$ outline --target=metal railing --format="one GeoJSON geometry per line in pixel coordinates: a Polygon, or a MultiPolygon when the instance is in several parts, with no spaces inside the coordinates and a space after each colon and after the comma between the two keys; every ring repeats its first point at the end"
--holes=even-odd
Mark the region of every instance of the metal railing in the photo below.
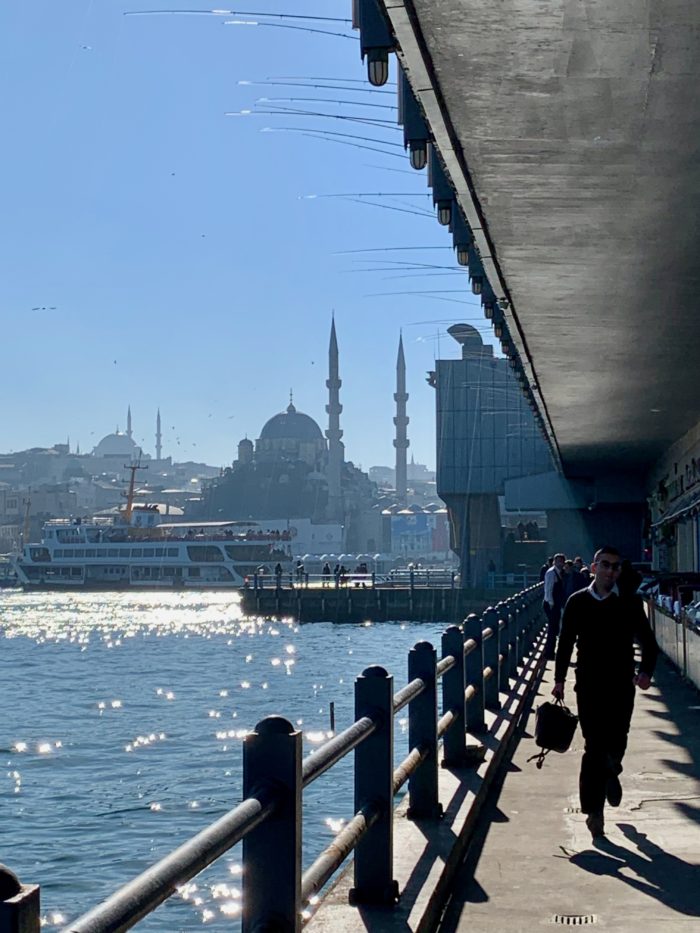
{"type": "Polygon", "coordinates": [[[520,586],[524,589],[539,582],[539,573],[529,573],[525,571],[514,572],[503,573],[489,572],[486,576],[486,588],[491,589],[512,587],[513,586],[520,586]]]}
{"type": "MultiPolygon", "coordinates": [[[[246,579],[246,587],[258,592],[264,590],[314,589],[337,589],[350,587],[381,588],[385,589],[396,588],[455,587],[457,578],[456,571],[437,569],[421,569],[417,570],[396,570],[382,573],[376,572],[361,573],[357,572],[347,572],[343,574],[329,575],[306,573],[286,572],[279,574],[266,574],[256,573],[246,579]]],[[[522,577],[518,576],[510,585],[518,585],[522,577]]]]}
{"type": "MultiPolygon", "coordinates": [[[[283,717],[271,716],[260,721],[243,743],[243,802],[66,927],[62,933],[116,933],[127,930],[238,842],[243,841],[243,933],[300,931],[305,908],[354,850],[354,885],[350,895],[352,903],[393,905],[399,897],[398,885],[393,876],[393,797],[408,782],[409,819],[438,819],[443,811],[438,797],[438,749],[441,741],[443,764],[452,767],[471,763],[468,734],[478,735],[486,730],[485,711],[499,709],[499,693],[508,691],[542,627],[541,585],[536,585],[477,615],[472,613],[461,626],[448,626],[441,638],[441,659],[430,642],[421,641],[408,653],[408,683],[394,693],[393,678],[383,667],[369,666],[355,681],[355,722],[302,760],[302,735],[283,717]],[[352,751],[354,755],[354,815],[324,851],[301,873],[302,791],[352,751]],[[408,705],[408,755],[394,767],[394,717],[408,705]],[[438,681],[441,685],[441,710],[438,714],[438,681]]],[[[38,888],[27,886],[25,915],[21,909],[22,892],[16,896],[18,925],[3,927],[0,902],[0,933],[16,933],[32,927],[19,925],[38,918],[38,888]]]]}
{"type": "Polygon", "coordinates": [[[671,611],[659,605],[652,599],[647,599],[649,619],[661,651],[665,654],[687,679],[700,689],[700,625],[683,610],[678,617],[671,611]]]}

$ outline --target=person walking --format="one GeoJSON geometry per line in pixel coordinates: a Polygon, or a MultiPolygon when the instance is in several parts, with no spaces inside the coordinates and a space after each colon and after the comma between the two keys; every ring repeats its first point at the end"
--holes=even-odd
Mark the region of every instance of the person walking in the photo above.
{"type": "Polygon", "coordinates": [[[606,545],[596,552],[591,568],[593,579],[589,587],[573,594],[566,604],[555,662],[553,697],[563,700],[567,673],[574,645],[577,644],[576,693],[579,720],[585,744],[580,770],[579,787],[581,810],[587,815],[586,824],[593,838],[604,836],[604,809],[606,801],[612,807],[618,807],[623,796],[620,779],[634,702],[635,686],[644,691],[649,688],[659,649],[645,612],[641,597],[618,587],[621,565],[620,553],[614,546],[606,545]],[[635,675],[634,639],[641,643],[641,658],[639,670],[635,675]]]}
{"type": "Polygon", "coordinates": [[[547,636],[545,646],[545,659],[554,661],[557,636],[559,632],[561,616],[566,597],[564,579],[564,567],[566,558],[563,553],[554,554],[552,566],[546,572],[544,578],[544,589],[543,606],[547,621],[547,636]]]}
{"type": "Polygon", "coordinates": [[[589,586],[591,581],[590,575],[588,569],[584,564],[581,556],[576,556],[573,561],[573,571],[572,592],[576,592],[589,586]]]}
{"type": "Polygon", "coordinates": [[[539,573],[539,582],[543,582],[547,571],[553,566],[554,559],[552,555],[546,559],[545,563],[541,567],[539,573]]]}

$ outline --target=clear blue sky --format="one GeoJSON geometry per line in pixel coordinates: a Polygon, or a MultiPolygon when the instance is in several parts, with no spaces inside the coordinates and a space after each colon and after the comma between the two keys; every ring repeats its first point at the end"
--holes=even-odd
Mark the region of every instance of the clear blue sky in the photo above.
{"type": "MultiPolygon", "coordinates": [[[[448,232],[433,219],[404,212],[430,209],[425,173],[411,170],[407,160],[281,130],[284,126],[353,133],[400,142],[399,130],[297,115],[225,116],[241,109],[270,108],[259,97],[326,96],[394,106],[395,95],[369,95],[357,41],[281,28],[223,25],[231,16],[124,16],[125,11],[178,8],[178,2],[103,0],[4,0],[0,6],[0,83],[5,87],[0,182],[0,308],[2,312],[2,452],[65,441],[67,436],[85,452],[118,424],[124,430],[127,403],[132,407],[135,438],[152,454],[156,408],[162,411],[165,454],[221,465],[231,461],[241,436],[257,437],[265,419],[286,407],[291,386],[297,407],[325,425],[328,332],[334,308],[340,348],[344,438],[348,458],[364,466],[393,463],[393,398],[397,341],[403,327],[408,382],[411,450],[417,460],[434,466],[434,396],[424,379],[434,360],[438,329],[442,356],[455,356],[458,348],[444,332],[452,321],[484,322],[464,274],[406,275],[399,262],[456,266],[448,232]],[[352,92],[239,84],[271,76],[360,79],[352,92]],[[338,198],[305,198],[309,195],[361,192],[413,193],[417,196],[373,199],[403,210],[387,210],[338,198]],[[340,255],[345,251],[388,246],[427,247],[421,250],[340,255]],[[437,297],[416,293],[431,289],[462,290],[437,297]]],[[[351,0],[298,0],[293,4],[244,1],[240,9],[350,17],[351,0]]],[[[395,119],[395,111],[335,103],[277,102],[337,114],[395,119]]],[[[312,27],[350,31],[344,24],[309,23],[312,27]]]]}

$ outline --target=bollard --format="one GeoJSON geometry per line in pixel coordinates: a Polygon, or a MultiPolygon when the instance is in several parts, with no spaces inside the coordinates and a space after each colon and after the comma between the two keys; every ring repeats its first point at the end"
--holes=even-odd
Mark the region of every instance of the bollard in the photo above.
{"type": "Polygon", "coordinates": [[[377,725],[376,730],[355,749],[354,775],[355,780],[354,809],[356,813],[366,805],[379,805],[380,816],[356,845],[354,863],[354,885],[349,894],[350,904],[394,904],[398,899],[398,884],[393,878],[393,677],[382,667],[370,666],[355,681],[355,720],[370,716],[377,725]]]}
{"type": "Polygon", "coordinates": [[[409,748],[427,749],[427,755],[416,771],[409,777],[409,808],[407,812],[408,819],[436,818],[442,816],[442,809],[438,800],[437,719],[436,650],[428,641],[420,641],[410,651],[408,657],[408,682],[420,677],[426,685],[424,691],[409,703],[409,748]]]}
{"type": "Polygon", "coordinates": [[[465,683],[465,661],[463,647],[463,631],[459,626],[451,625],[443,633],[441,643],[442,657],[453,656],[456,661],[455,665],[442,676],[442,710],[444,714],[451,710],[455,713],[455,720],[449,730],[444,734],[442,767],[458,767],[464,763],[466,754],[465,683]]]}
{"type": "Polygon", "coordinates": [[[476,643],[476,649],[465,655],[465,677],[466,687],[471,686],[476,690],[475,694],[466,705],[466,731],[476,734],[485,732],[483,669],[482,627],[481,618],[476,614],[470,614],[465,622],[463,630],[464,642],[472,638],[476,643]]]}
{"type": "Polygon", "coordinates": [[[491,629],[490,637],[484,636],[482,640],[482,649],[483,669],[490,668],[492,672],[491,676],[483,681],[484,688],[484,704],[486,709],[495,710],[499,708],[499,624],[499,616],[495,608],[489,607],[482,615],[482,630],[491,629]]]}
{"type": "Polygon", "coordinates": [[[0,864],[0,933],[39,933],[40,927],[40,889],[38,885],[22,885],[16,875],[4,865],[0,864]]]}
{"type": "Polygon", "coordinates": [[[277,716],[269,716],[257,724],[254,732],[245,737],[243,747],[243,797],[251,796],[264,787],[274,786],[278,794],[278,803],[272,815],[248,834],[243,840],[244,892],[242,923],[242,933],[256,933],[261,930],[273,930],[277,933],[299,933],[301,926],[301,828],[302,806],[302,736],[287,720],[277,716]]]}

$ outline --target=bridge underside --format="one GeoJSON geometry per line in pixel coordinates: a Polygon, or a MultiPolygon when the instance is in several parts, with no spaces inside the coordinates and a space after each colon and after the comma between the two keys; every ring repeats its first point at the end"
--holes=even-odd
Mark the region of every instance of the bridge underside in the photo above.
{"type": "Polygon", "coordinates": [[[696,294],[700,272],[699,231],[700,197],[700,5],[694,0],[503,0],[385,0],[400,47],[399,54],[429,120],[462,204],[471,222],[495,291],[511,300],[510,327],[556,441],[565,471],[571,476],[644,471],[699,420],[700,315],[696,314],[696,294]]]}

